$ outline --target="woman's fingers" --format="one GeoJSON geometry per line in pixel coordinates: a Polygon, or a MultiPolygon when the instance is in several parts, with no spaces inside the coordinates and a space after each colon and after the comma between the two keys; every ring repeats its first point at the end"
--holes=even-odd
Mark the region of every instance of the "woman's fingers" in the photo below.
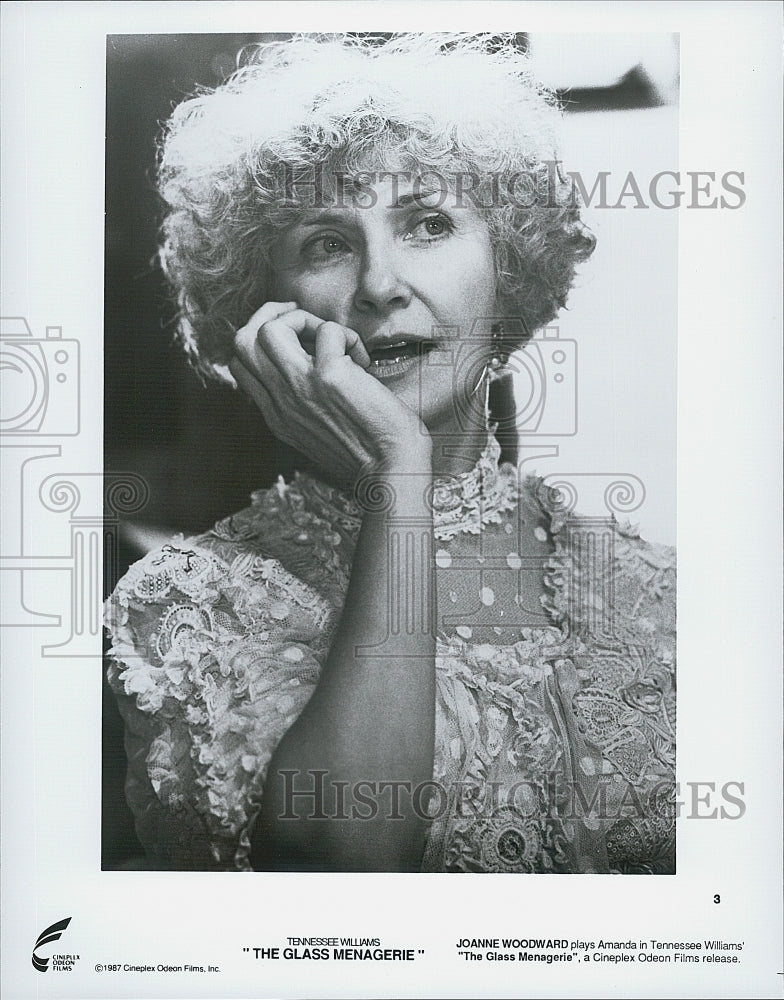
{"type": "Polygon", "coordinates": [[[347,355],[357,364],[365,370],[371,362],[360,336],[354,331],[333,322],[323,322],[319,327],[316,333],[315,350],[315,358],[317,367],[323,366],[333,360],[341,358],[347,355]]]}
{"type": "Polygon", "coordinates": [[[235,352],[249,371],[256,374],[258,378],[267,379],[273,369],[280,373],[288,384],[299,374],[306,372],[312,365],[312,359],[303,348],[300,339],[300,333],[312,328],[314,340],[316,328],[322,322],[309,314],[295,308],[277,312],[273,309],[266,313],[259,309],[252,319],[235,336],[235,352]],[[265,321],[258,325],[258,320],[265,317],[265,321]]]}
{"type": "Polygon", "coordinates": [[[267,339],[274,344],[278,344],[285,349],[286,341],[280,338],[282,332],[287,328],[295,333],[299,344],[314,345],[314,349],[308,353],[315,354],[320,334],[324,331],[328,339],[330,356],[338,353],[347,354],[361,367],[365,368],[369,365],[370,360],[361,338],[355,331],[336,322],[326,321],[304,309],[294,308],[269,319],[259,328],[258,335],[263,345],[267,339]]]}
{"type": "Polygon", "coordinates": [[[228,367],[239,388],[251,399],[257,404],[269,426],[272,414],[273,404],[269,392],[255,375],[247,368],[239,357],[235,356],[230,361],[228,367]]]}
{"type": "Polygon", "coordinates": [[[297,309],[286,315],[281,321],[291,326],[302,340],[314,338],[314,353],[317,363],[325,362],[335,358],[347,355],[361,368],[366,369],[370,364],[370,359],[361,337],[352,329],[335,322],[322,320],[318,317],[303,310],[297,309]]]}
{"type": "Polygon", "coordinates": [[[296,302],[270,302],[266,303],[253,313],[245,325],[239,329],[235,335],[234,344],[235,353],[251,371],[262,367],[263,359],[259,350],[258,337],[259,332],[268,323],[277,319],[286,313],[296,309],[296,302]]]}
{"type": "Polygon", "coordinates": [[[297,309],[297,305],[296,301],[282,302],[268,301],[253,313],[245,325],[245,328],[249,328],[255,332],[266,323],[275,319],[287,313],[297,309]]]}
{"type": "MultiPolygon", "coordinates": [[[[347,480],[355,473],[357,468],[371,461],[371,454],[355,441],[347,439],[339,428],[327,428],[319,423],[309,423],[301,408],[283,409],[275,402],[275,391],[284,391],[279,384],[271,392],[244,365],[236,356],[229,364],[229,368],[237,384],[258,407],[266,424],[275,436],[307,454],[318,454],[332,473],[347,480]]],[[[273,378],[277,382],[281,379],[277,372],[273,378]]]]}
{"type": "Polygon", "coordinates": [[[289,303],[266,303],[237,334],[235,341],[236,354],[229,367],[239,387],[256,403],[272,433],[349,481],[362,465],[375,461],[395,425],[408,426],[412,414],[384,387],[365,372],[371,360],[359,334],[336,322],[326,321],[289,303]],[[303,350],[303,341],[311,351],[303,350]]]}
{"type": "Polygon", "coordinates": [[[325,321],[309,312],[293,307],[293,303],[268,303],[250,317],[249,322],[235,336],[235,350],[247,368],[263,377],[264,368],[271,362],[288,380],[296,373],[305,371],[312,363],[311,357],[315,356],[317,364],[322,365],[334,359],[348,355],[361,368],[366,369],[371,362],[360,336],[354,331],[337,323],[325,321]]]}

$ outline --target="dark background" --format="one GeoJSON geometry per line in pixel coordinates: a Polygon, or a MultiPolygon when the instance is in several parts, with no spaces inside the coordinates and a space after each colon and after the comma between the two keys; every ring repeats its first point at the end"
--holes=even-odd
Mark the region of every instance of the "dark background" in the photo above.
{"type": "Polygon", "coordinates": [[[192,92],[197,84],[218,85],[233,68],[236,51],[260,36],[224,35],[111,36],[107,44],[107,70],[105,334],[105,468],[108,472],[133,471],[143,475],[150,487],[150,500],[139,516],[142,523],[167,531],[199,532],[232,509],[245,505],[249,492],[269,481],[274,463],[270,438],[263,429],[257,411],[229,387],[213,383],[203,386],[190,369],[174,337],[173,308],[154,260],[161,209],[153,184],[157,135],[173,107],[192,92]]]}
{"type": "MultiPolygon", "coordinates": [[[[236,67],[236,53],[253,42],[290,38],[290,34],[114,35],[107,38],[106,150],[104,470],[108,476],[129,471],[142,476],[149,486],[149,500],[134,518],[121,521],[119,558],[113,562],[105,580],[108,594],[130,563],[175,532],[194,533],[208,529],[218,518],[246,506],[250,492],[270,484],[278,474],[291,475],[291,459],[273,441],[254,406],[226,385],[200,383],[175,341],[174,310],[154,260],[162,210],[153,185],[157,137],[172,108],[201,85],[218,86],[236,67]]],[[[115,868],[142,854],[123,793],[126,765],[121,722],[112,693],[104,680],[103,720],[102,867],[115,868]]],[[[633,68],[616,86],[563,93],[568,112],[650,106],[659,102],[644,73],[633,68]]],[[[526,46],[526,35],[518,35],[520,46],[526,46]]]]}
{"type": "MultiPolygon", "coordinates": [[[[235,68],[236,53],[260,35],[190,35],[110,36],[107,40],[106,149],[104,468],[107,476],[128,471],[143,476],[149,487],[149,500],[134,520],[121,521],[119,558],[105,582],[109,593],[129,565],[155,544],[159,534],[194,533],[208,528],[215,520],[247,505],[249,492],[270,483],[278,471],[277,449],[254,407],[229,387],[215,383],[204,386],[194,374],[175,340],[174,313],[162,275],[154,262],[161,208],[153,183],[157,136],[173,107],[201,85],[216,86],[235,68]]],[[[104,678],[103,718],[102,867],[111,868],[142,854],[123,793],[126,765],[121,722],[114,698],[104,678]]]]}

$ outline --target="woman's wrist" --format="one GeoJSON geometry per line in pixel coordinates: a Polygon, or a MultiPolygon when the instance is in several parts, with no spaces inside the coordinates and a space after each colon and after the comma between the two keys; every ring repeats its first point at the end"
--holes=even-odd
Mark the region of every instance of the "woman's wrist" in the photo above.
{"type": "Polygon", "coordinates": [[[397,516],[423,518],[428,521],[432,515],[432,505],[430,501],[433,473],[433,452],[429,436],[420,441],[414,442],[387,453],[383,460],[359,477],[355,490],[356,499],[365,512],[397,516]]]}
{"type": "Polygon", "coordinates": [[[427,431],[415,437],[402,440],[387,448],[376,466],[375,470],[378,475],[383,477],[391,475],[403,475],[407,473],[424,474],[432,474],[433,448],[432,441],[427,431]]]}

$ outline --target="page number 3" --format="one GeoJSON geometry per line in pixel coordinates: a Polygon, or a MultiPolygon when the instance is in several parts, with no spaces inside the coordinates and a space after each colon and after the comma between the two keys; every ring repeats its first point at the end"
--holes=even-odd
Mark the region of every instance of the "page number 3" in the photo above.
{"type": "Polygon", "coordinates": [[[720,904],[721,900],[721,896],[718,894],[713,895],[713,900],[714,904],[720,904]]]}

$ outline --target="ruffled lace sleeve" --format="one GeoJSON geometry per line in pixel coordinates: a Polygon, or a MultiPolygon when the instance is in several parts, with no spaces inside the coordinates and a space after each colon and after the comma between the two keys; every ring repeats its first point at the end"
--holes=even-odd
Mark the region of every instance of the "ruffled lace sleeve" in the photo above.
{"type": "Polygon", "coordinates": [[[106,624],[112,638],[108,676],[124,720],[129,765],[126,792],[140,840],[153,864],[163,869],[249,870],[249,835],[258,810],[267,767],[277,744],[304,707],[317,681],[329,636],[329,610],[322,597],[247,540],[237,544],[209,534],[198,539],[174,541],[132,566],[106,604],[106,624]]]}

